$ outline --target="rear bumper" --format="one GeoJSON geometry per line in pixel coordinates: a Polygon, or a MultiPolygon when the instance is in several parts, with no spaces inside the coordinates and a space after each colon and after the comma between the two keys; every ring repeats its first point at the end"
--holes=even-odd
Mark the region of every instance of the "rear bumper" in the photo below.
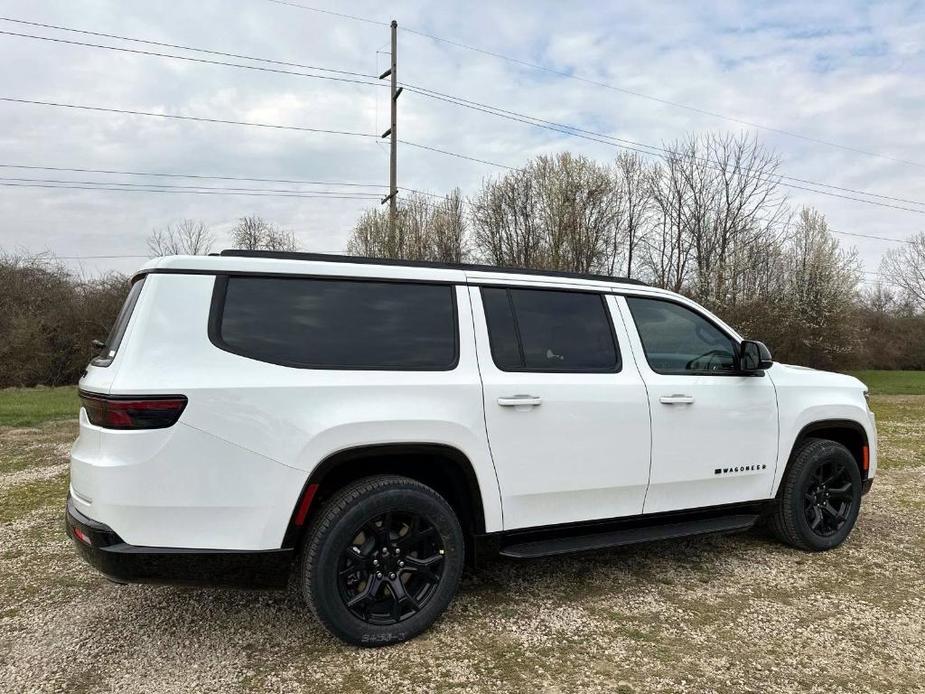
{"type": "Polygon", "coordinates": [[[194,585],[222,585],[255,588],[284,588],[287,583],[294,554],[292,549],[247,551],[241,550],[185,549],[132,546],[126,543],[109,527],[89,518],[78,511],[69,496],[66,508],[66,529],[81,557],[108,578],[117,582],[134,583],[164,583],[194,585]]]}

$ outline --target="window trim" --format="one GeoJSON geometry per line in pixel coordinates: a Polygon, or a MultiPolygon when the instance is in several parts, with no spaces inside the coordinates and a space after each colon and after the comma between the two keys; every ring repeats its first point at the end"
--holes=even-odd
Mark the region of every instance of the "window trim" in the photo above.
{"type": "Polygon", "coordinates": [[[217,349],[245,358],[262,363],[307,370],[348,371],[425,372],[450,372],[457,369],[460,361],[460,336],[457,285],[451,282],[444,282],[405,280],[379,280],[375,278],[347,277],[334,277],[322,275],[299,275],[282,273],[274,274],[238,272],[230,273],[215,273],[215,279],[211,298],[207,332],[210,341],[217,349]],[[224,311],[228,284],[230,277],[241,278],[297,280],[336,281],[340,282],[417,284],[447,286],[450,290],[453,327],[453,359],[447,366],[435,367],[413,367],[367,366],[314,364],[262,358],[226,343],[221,335],[221,327],[224,311]]]}
{"type": "Polygon", "coordinates": [[[520,285],[504,285],[486,284],[477,285],[482,306],[483,319],[488,340],[488,346],[493,365],[500,371],[507,373],[570,374],[616,374],[622,372],[623,368],[622,354],[611,311],[606,299],[609,293],[583,290],[572,291],[571,289],[551,287],[527,287],[520,285]],[[501,366],[497,363],[492,345],[490,329],[485,308],[483,289],[502,289],[506,294],[511,312],[517,344],[517,348],[524,362],[526,361],[522,338],[516,312],[511,294],[513,290],[524,291],[549,292],[583,294],[595,294],[600,300],[609,329],[610,336],[613,344],[616,359],[614,367],[603,369],[543,369],[526,367],[506,368],[501,366]]]}
{"type": "Polygon", "coordinates": [[[621,293],[624,299],[643,352],[647,364],[652,372],[660,375],[673,376],[695,376],[736,377],[760,375],[764,372],[744,373],[737,368],[728,372],[706,371],[667,371],[656,369],[652,364],[649,358],[636,317],[631,308],[628,299],[640,299],[672,304],[688,310],[700,317],[711,325],[732,343],[735,351],[734,357],[738,363],[741,342],[735,338],[708,316],[691,306],[668,297],[621,293]]]}

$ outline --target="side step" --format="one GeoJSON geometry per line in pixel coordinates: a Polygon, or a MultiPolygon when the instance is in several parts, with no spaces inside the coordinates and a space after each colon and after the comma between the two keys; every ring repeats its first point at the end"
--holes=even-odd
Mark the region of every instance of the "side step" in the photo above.
{"type": "Polygon", "coordinates": [[[639,527],[635,527],[611,531],[551,538],[525,542],[503,546],[500,550],[500,555],[511,558],[524,559],[603,549],[651,541],[670,539],[702,534],[736,532],[750,529],[760,517],[756,514],[739,514],[639,527]]]}

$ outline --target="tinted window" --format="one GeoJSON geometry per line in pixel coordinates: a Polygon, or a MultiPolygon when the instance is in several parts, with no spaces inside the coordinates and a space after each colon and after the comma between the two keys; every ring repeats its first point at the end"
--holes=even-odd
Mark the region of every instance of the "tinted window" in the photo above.
{"type": "Polygon", "coordinates": [[[133,312],[144,283],[144,276],[139,280],[134,282],[106,339],[99,356],[93,359],[91,363],[96,366],[110,366],[119,348],[129,321],[133,312]]]}
{"type": "Polygon", "coordinates": [[[499,369],[507,370],[578,372],[611,372],[620,369],[619,357],[603,297],[598,294],[560,291],[483,288],[482,293],[493,358],[499,369]]]}
{"type": "Polygon", "coordinates": [[[246,356],[279,364],[309,368],[447,370],[454,367],[457,359],[457,338],[454,287],[436,285],[295,278],[229,277],[220,322],[213,330],[213,338],[226,349],[246,356]]]}
{"type": "Polygon", "coordinates": [[[735,371],[735,342],[712,323],[696,312],[673,302],[632,297],[627,297],[627,301],[638,330],[648,362],[655,372],[673,374],[697,374],[735,371]]]}
{"type": "Polygon", "coordinates": [[[488,329],[493,360],[498,367],[504,370],[513,370],[524,367],[523,356],[521,352],[508,291],[506,289],[484,288],[481,291],[488,329]]]}

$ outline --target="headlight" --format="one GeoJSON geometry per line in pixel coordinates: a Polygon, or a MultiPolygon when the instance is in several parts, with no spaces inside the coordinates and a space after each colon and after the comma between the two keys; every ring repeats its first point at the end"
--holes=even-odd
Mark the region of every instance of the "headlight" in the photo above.
{"type": "Polygon", "coordinates": [[[869,407],[870,399],[870,394],[869,389],[865,389],[863,392],[864,397],[869,407]]]}

